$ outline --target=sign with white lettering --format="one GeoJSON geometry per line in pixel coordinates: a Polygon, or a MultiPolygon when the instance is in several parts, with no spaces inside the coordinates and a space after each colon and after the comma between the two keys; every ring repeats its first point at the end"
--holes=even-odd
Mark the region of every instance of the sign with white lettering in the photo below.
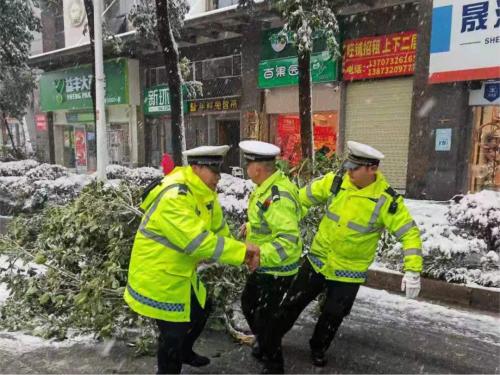
{"type": "MultiPolygon", "coordinates": [[[[298,83],[298,57],[287,57],[278,59],[268,60],[264,60],[259,63],[258,74],[258,84],[259,88],[268,88],[295,85],[298,83]]],[[[338,76],[337,61],[332,59],[329,52],[326,51],[312,54],[310,63],[311,69],[311,78],[313,83],[328,82],[335,81],[338,76]]]]}
{"type": "Polygon", "coordinates": [[[433,6],[429,78],[429,83],[438,83],[458,81],[500,78],[500,0],[434,0],[433,6]]]}
{"type": "MultiPolygon", "coordinates": [[[[92,109],[92,96],[91,92],[93,77],[91,65],[84,65],[79,67],[47,72],[43,73],[39,82],[40,90],[40,105],[43,112],[80,109],[92,109]]],[[[105,105],[128,104],[129,99],[128,84],[128,65],[126,59],[115,59],[104,62],[105,84],[105,105]]]]}

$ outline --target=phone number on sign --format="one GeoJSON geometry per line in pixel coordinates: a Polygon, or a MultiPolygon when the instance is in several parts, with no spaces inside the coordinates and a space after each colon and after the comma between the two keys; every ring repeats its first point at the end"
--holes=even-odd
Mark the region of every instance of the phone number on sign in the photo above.
{"type": "Polygon", "coordinates": [[[391,66],[382,67],[368,68],[368,75],[369,77],[374,76],[386,75],[395,74],[410,73],[414,71],[414,64],[407,64],[403,65],[391,66]]]}
{"type": "Polygon", "coordinates": [[[396,57],[392,57],[375,59],[371,60],[368,66],[367,65],[368,68],[390,66],[401,65],[415,62],[415,55],[411,54],[408,54],[408,55],[396,57]]]}

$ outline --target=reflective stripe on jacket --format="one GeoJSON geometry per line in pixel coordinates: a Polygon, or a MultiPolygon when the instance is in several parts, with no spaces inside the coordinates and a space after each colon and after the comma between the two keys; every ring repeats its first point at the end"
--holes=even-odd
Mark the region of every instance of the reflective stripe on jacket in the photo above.
{"type": "Polygon", "coordinates": [[[257,272],[283,276],[293,275],[298,272],[299,260],[302,248],[299,225],[302,210],[300,205],[298,189],[281,171],[277,171],[253,191],[249,198],[247,232],[247,241],[259,245],[261,250],[261,266],[257,272]]]}
{"type": "Polygon", "coordinates": [[[419,230],[405,205],[402,197],[397,197],[397,210],[393,213],[389,213],[389,206],[394,198],[385,191],[390,186],[381,173],[377,172],[376,181],[363,189],[358,188],[351,182],[347,173],[343,178],[340,190],[334,198],[330,190],[335,174],[330,173],[312,182],[300,191],[300,201],[305,208],[320,204],[326,204],[326,210],[314,239],[308,259],[316,270],[321,273],[328,279],[349,282],[361,283],[365,281],[368,268],[375,258],[377,245],[382,233],[386,229],[402,242],[404,254],[404,269],[409,271],[422,272],[422,245],[419,230]]]}
{"type": "Polygon", "coordinates": [[[214,261],[234,265],[242,265],[246,251],[245,244],[230,238],[229,228],[224,219],[222,211],[217,199],[217,194],[208,188],[189,166],[177,168],[163,179],[162,183],[149,192],[141,207],[145,214],[135,238],[130,261],[127,286],[124,297],[128,305],[136,312],[142,315],[157,319],[175,322],[186,322],[190,320],[190,297],[192,288],[201,306],[205,307],[206,289],[197,276],[196,269],[200,261],[214,261]]]}

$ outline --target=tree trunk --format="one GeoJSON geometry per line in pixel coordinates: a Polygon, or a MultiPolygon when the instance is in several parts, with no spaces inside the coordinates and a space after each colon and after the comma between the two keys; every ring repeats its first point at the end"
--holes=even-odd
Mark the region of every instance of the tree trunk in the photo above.
{"type": "Polygon", "coordinates": [[[11,142],[12,146],[12,155],[13,155],[15,159],[19,159],[21,156],[21,155],[18,151],[17,147],[16,147],[12,133],[9,126],[7,122],[6,115],[3,111],[2,113],[2,117],[4,125],[11,142]]]}
{"type": "Polygon", "coordinates": [[[298,54],[298,65],[299,87],[299,108],[300,122],[301,126],[300,129],[301,140],[302,158],[311,160],[312,165],[314,165],[314,147],[312,115],[312,94],[311,83],[310,60],[310,52],[306,51],[298,54]]]}
{"type": "Polygon", "coordinates": [[[169,10],[167,4],[167,0],[156,0],[157,24],[159,38],[163,53],[166,69],[168,76],[168,84],[170,97],[171,111],[173,157],[175,164],[179,166],[183,164],[183,158],[182,153],[185,149],[185,136],[183,119],[182,98],[181,88],[182,84],[181,74],[179,66],[179,55],[176,41],[175,41],[169,17],[169,10]]]}

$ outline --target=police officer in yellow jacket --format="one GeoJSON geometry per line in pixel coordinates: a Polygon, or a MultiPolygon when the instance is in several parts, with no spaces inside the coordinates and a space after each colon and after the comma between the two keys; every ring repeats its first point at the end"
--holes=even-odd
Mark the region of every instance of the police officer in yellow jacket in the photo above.
{"type": "Polygon", "coordinates": [[[130,308],[139,314],[155,319],[160,332],[158,351],[158,373],[180,373],[183,362],[195,366],[202,366],[209,363],[209,359],[195,353],[192,348],[195,341],[203,330],[209,311],[205,287],[198,277],[196,270],[199,261],[211,261],[234,265],[239,265],[245,262],[254,268],[258,265],[258,247],[242,243],[231,238],[215,190],[220,177],[220,168],[229,146],[203,146],[184,152],[188,159],[189,166],[176,168],[148,193],[141,206],[145,214],[135,238],[129,267],[128,280],[124,298],[130,308]]]}
{"type": "Polygon", "coordinates": [[[279,372],[283,370],[283,364],[279,354],[280,338],[289,330],[305,307],[322,291],[326,291],[326,298],[310,342],[312,361],[315,366],[324,366],[327,362],[325,354],[345,316],[349,314],[360,285],[366,281],[368,267],[374,261],[378,242],[382,232],[386,229],[400,240],[403,246],[405,275],[403,281],[408,297],[415,298],[420,290],[420,273],[422,269],[422,260],[420,232],[404,204],[403,199],[390,186],[378,168],[379,162],[385,156],[369,145],[348,141],[349,154],[342,171],[337,174],[330,173],[312,182],[300,191],[300,200],[305,209],[315,205],[325,205],[325,212],[314,239],[309,253],[282,304],[279,316],[271,324],[270,346],[265,348],[269,355],[270,360],[267,366],[267,372],[279,372]]]}
{"type": "Polygon", "coordinates": [[[276,169],[275,160],[276,156],[280,154],[280,149],[275,145],[258,141],[244,141],[239,144],[247,164],[247,173],[250,178],[257,186],[250,196],[248,206],[248,222],[243,228],[248,242],[257,244],[260,248],[260,267],[248,277],[241,299],[243,313],[250,327],[256,338],[251,354],[258,359],[262,359],[259,340],[260,335],[268,329],[267,325],[271,316],[277,313],[280,303],[294,276],[298,270],[302,247],[299,225],[302,210],[300,205],[298,188],[280,171],[276,169]]]}

